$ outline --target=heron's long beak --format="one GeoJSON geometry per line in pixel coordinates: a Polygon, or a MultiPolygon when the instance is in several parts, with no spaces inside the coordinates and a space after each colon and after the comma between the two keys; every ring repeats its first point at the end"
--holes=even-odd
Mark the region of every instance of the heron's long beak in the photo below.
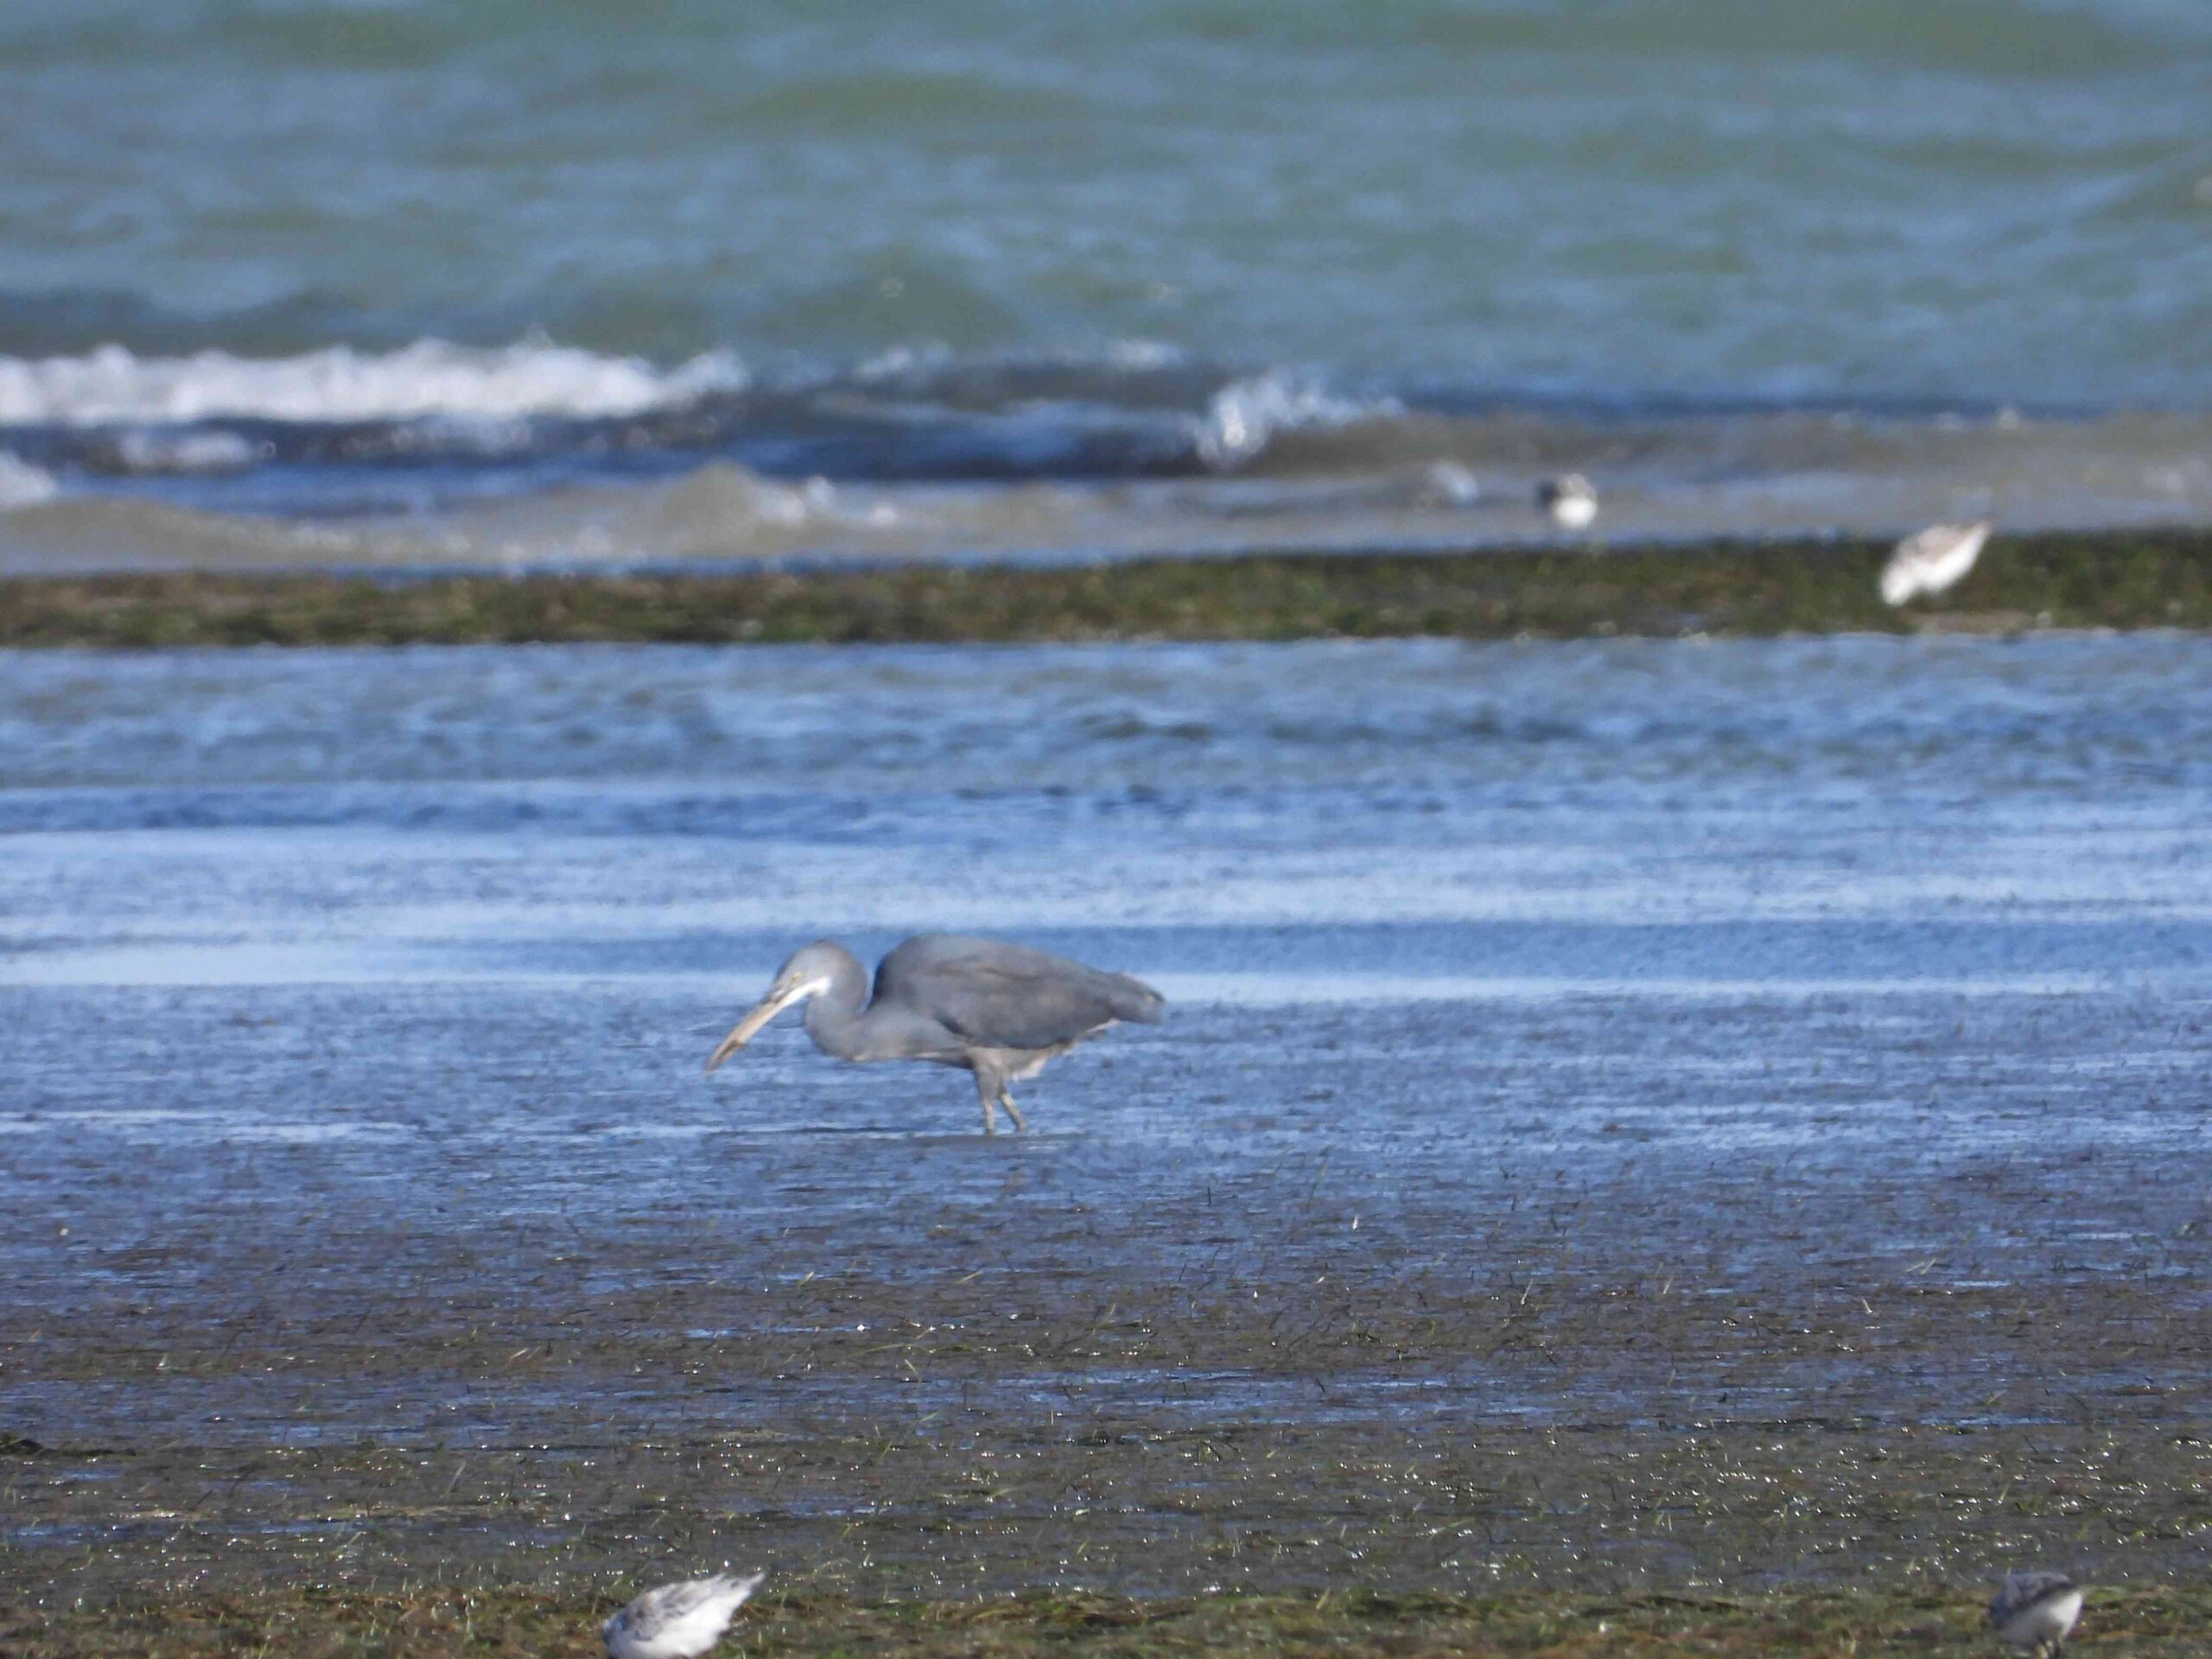
{"type": "Polygon", "coordinates": [[[785,1008],[822,988],[817,982],[804,982],[787,987],[774,988],[738,1023],[713,1053],[704,1069],[710,1073],[721,1066],[727,1059],[747,1045],[758,1033],[785,1008]]]}

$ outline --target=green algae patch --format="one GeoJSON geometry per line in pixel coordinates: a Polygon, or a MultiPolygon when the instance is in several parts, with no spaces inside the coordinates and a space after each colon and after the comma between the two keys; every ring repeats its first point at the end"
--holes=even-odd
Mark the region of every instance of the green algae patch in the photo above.
{"type": "MultiPolygon", "coordinates": [[[[861,1604],[799,1594],[763,1597],[742,1613],[719,1651],[755,1659],[822,1659],[862,1654],[906,1659],[995,1659],[1030,1655],[1128,1659],[1185,1655],[1332,1656],[1332,1659],[1413,1659],[1429,1655],[1573,1659],[1608,1656],[1779,1656],[1893,1653],[1941,1658],[1993,1652],[1976,1589],[1942,1586],[1727,1597],[1689,1592],[1602,1598],[1389,1596],[1354,1591],[1307,1598],[1225,1596],[1153,1602],[1095,1594],[1035,1594],[965,1601],[861,1604]]],[[[54,1614],[0,1613],[0,1652],[22,1659],[192,1659],[241,1654],[344,1656],[583,1656],[601,1653],[595,1626],[617,1604],[613,1597],[441,1587],[372,1592],[311,1589],[146,1602],[54,1614]]],[[[2125,1653],[2149,1659],[2201,1654],[2212,1594],[2193,1587],[2138,1584],[2092,1591],[2071,1651],[2125,1653]]]]}
{"type": "Polygon", "coordinates": [[[2046,628],[2212,628],[2212,531],[2158,531],[2000,537],[1952,593],[1897,610],[1881,604],[1874,588],[1885,543],[1807,540],[1617,548],[1541,548],[1446,554],[1255,555],[1047,567],[925,564],[798,571],[410,576],[197,573],[17,578],[0,582],[0,645],[146,647],[566,642],[693,643],[1036,642],[1128,639],[1267,640],[1332,637],[1563,638],[1938,631],[2021,632],[2046,628]]]}

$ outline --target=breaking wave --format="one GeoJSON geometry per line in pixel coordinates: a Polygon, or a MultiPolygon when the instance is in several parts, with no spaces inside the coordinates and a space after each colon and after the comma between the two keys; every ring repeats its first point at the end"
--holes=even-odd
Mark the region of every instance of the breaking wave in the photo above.
{"type": "Polygon", "coordinates": [[[82,356],[0,359],[0,423],[16,426],[99,426],[244,419],[321,423],[450,418],[498,421],[543,416],[610,419],[690,403],[705,395],[741,390],[747,377],[730,353],[705,353],[673,368],[535,340],[484,349],[425,340],[390,353],[365,353],[340,345],[285,358],[254,359],[213,349],[181,357],[139,357],[120,345],[106,345],[82,356]]]}
{"type": "Polygon", "coordinates": [[[47,502],[58,494],[58,483],[51,474],[4,450],[0,450],[0,512],[47,502]]]}
{"type": "Polygon", "coordinates": [[[1312,429],[1329,430],[1367,423],[1401,419],[1406,412],[1403,404],[1393,397],[1353,398],[1338,395],[1313,378],[1276,371],[1230,382],[1214,395],[1196,429],[1198,452],[1211,468],[1226,471],[1258,455],[1279,433],[1312,429]]]}
{"type": "Polygon", "coordinates": [[[1405,416],[1396,397],[1347,394],[1309,372],[1277,367],[1249,372],[1138,340],[1096,353],[965,357],[931,346],[877,354],[848,369],[752,376],[731,352],[702,354],[672,367],[535,340],[491,349],[425,340],[382,354],[338,345],[285,358],[257,359],[216,349],[180,357],[142,357],[117,344],[72,357],[0,359],[0,426],[20,458],[62,476],[214,477],[270,467],[380,468],[424,463],[505,466],[568,463],[585,472],[652,472],[721,455],[768,474],[865,479],[1007,480],[1205,475],[1245,469],[1284,436],[1372,428],[1405,416]]]}
{"type": "Polygon", "coordinates": [[[968,354],[925,346],[842,366],[747,372],[727,352],[670,365],[538,341],[486,349],[427,340],[384,353],[338,346],[263,359],[222,351],[144,358],[113,345],[73,357],[0,360],[0,569],[335,565],[488,569],[826,556],[990,558],[1500,543],[1557,533],[1535,505],[1541,481],[1565,471],[1591,476],[1602,500],[1599,535],[1655,538],[1840,530],[1893,534],[1917,524],[1992,517],[2006,527],[2212,522],[2212,413],[1702,401],[1623,392],[1603,400],[1461,385],[1330,379],[1307,368],[1227,364],[1138,341],[1084,353],[968,354]]]}

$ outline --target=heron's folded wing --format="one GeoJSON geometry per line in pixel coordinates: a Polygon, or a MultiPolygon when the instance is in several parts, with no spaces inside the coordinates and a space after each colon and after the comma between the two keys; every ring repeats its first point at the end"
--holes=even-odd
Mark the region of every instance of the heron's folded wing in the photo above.
{"type": "Polygon", "coordinates": [[[1157,1020],[1161,1000],[1150,988],[1125,976],[1109,974],[1020,947],[1002,947],[988,952],[937,957],[901,964],[890,986],[879,983],[879,996],[888,988],[906,1005],[923,1010],[969,1042],[981,1046],[1033,1051],[1074,1041],[1117,1020],[1157,1020]]]}

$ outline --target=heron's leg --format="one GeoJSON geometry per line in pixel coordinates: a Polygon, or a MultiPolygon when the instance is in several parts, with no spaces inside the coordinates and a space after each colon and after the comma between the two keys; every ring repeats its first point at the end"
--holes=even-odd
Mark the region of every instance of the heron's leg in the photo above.
{"type": "Polygon", "coordinates": [[[996,1134],[995,1103],[1003,1091],[997,1079],[979,1070],[975,1075],[983,1121],[983,1131],[988,1137],[996,1134]]]}
{"type": "Polygon", "coordinates": [[[997,1103],[1003,1107],[1017,1132],[1026,1133],[1027,1128],[1026,1121],[1009,1091],[1002,1088],[997,1096],[997,1103]]]}

